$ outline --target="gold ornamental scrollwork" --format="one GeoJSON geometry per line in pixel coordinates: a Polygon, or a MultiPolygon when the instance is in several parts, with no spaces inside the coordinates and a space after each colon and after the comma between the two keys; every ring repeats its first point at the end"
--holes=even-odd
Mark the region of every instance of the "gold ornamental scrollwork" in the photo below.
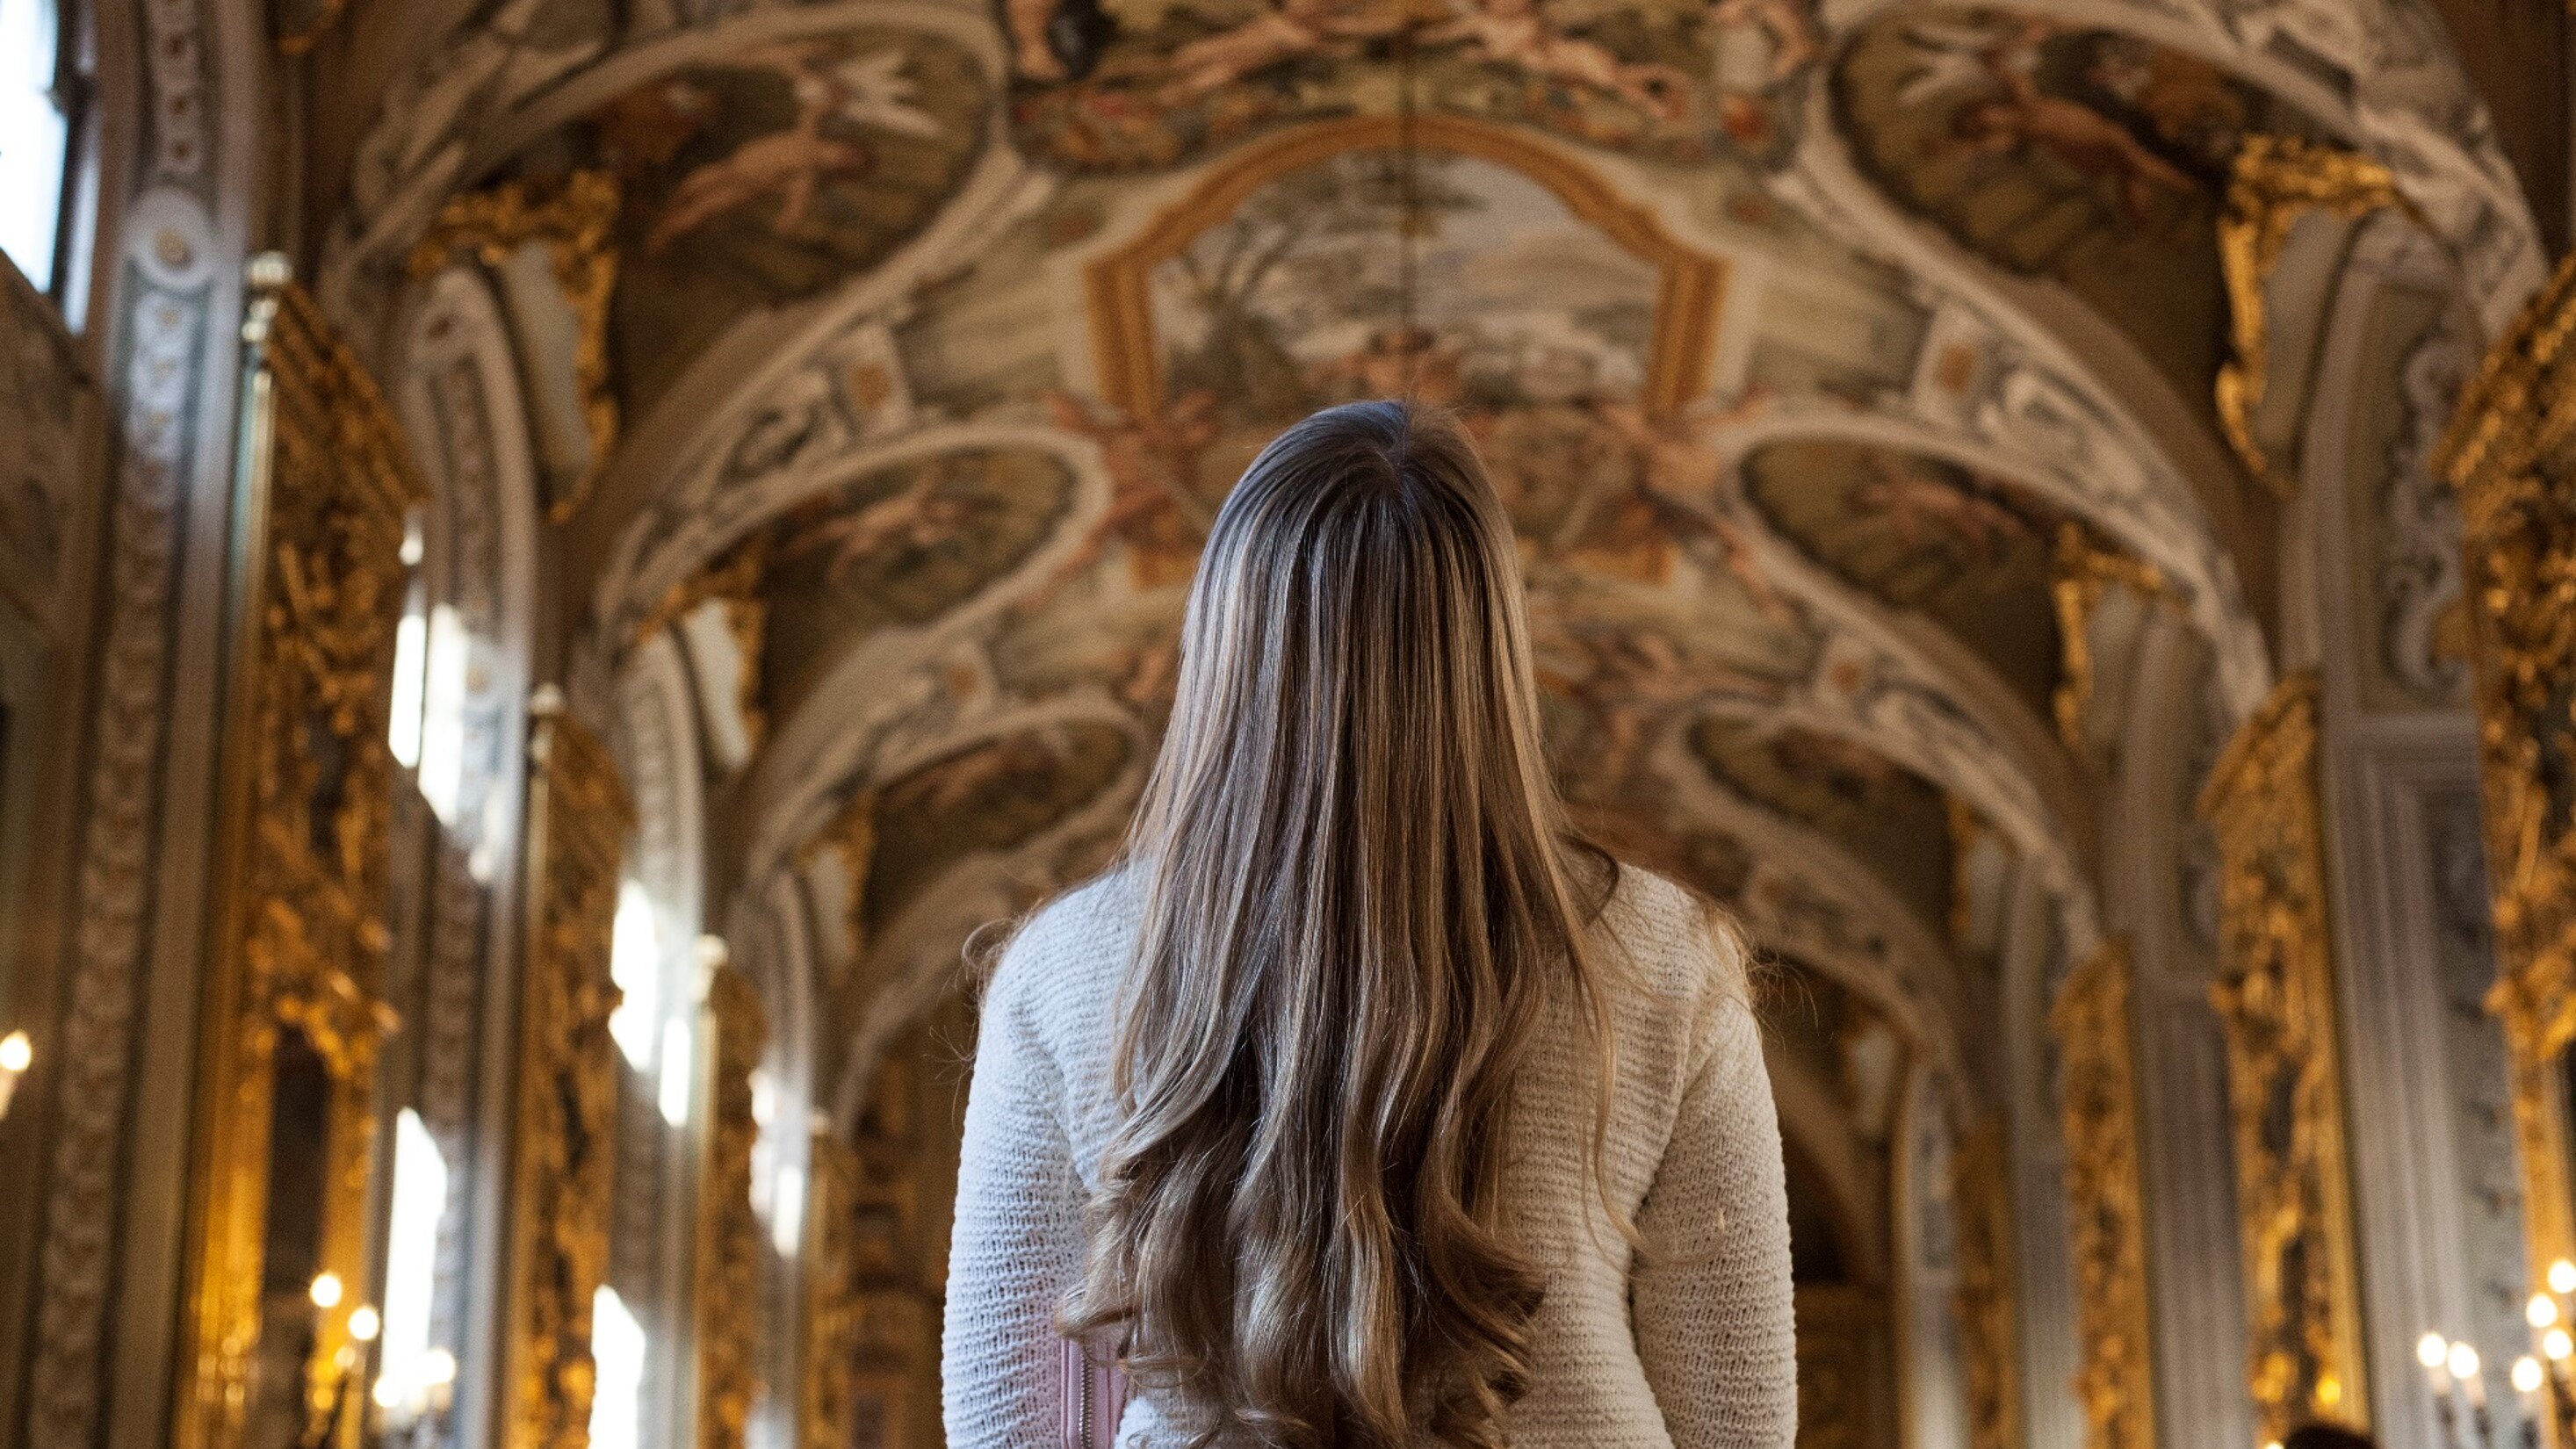
{"type": "Polygon", "coordinates": [[[483,191],[460,194],[447,201],[409,257],[408,270],[416,280],[434,276],[461,252],[497,271],[522,247],[534,242],[546,246],[555,282],[576,322],[573,381],[589,445],[585,465],[577,475],[550,489],[548,520],[560,524],[575,516],[586,502],[619,435],[620,415],[612,388],[608,343],[609,313],[620,265],[613,232],[621,205],[618,183],[608,171],[577,170],[541,201],[525,182],[514,181],[483,191]]]}
{"type": "Polygon", "coordinates": [[[754,1354],[759,1335],[765,1241],[751,1199],[753,1150],[759,1131],[754,1115],[751,1077],[765,1050],[767,1026],[757,991],[736,967],[722,964],[713,973],[707,1003],[712,1048],[709,1129],[699,1185],[695,1243],[695,1341],[698,1395],[697,1449],[743,1449],[757,1382],[754,1354]]]}
{"type": "Polygon", "coordinates": [[[2324,838],[2317,765],[2317,680],[2305,673],[2285,679],[2226,747],[2200,800],[2200,812],[2214,828],[2221,869],[2221,967],[2210,993],[2225,1035],[2249,1337],[2249,1388],[2263,1437],[2277,1440],[2298,1423],[2320,1418],[2367,1428],[2367,1404],[2326,889],[2324,838]]]}
{"type": "Polygon", "coordinates": [[[768,606],[763,596],[769,558],[766,535],[756,534],[726,554],[722,561],[675,585],[635,627],[629,638],[630,646],[674,626],[710,602],[719,606],[736,655],[735,705],[748,749],[756,751],[765,736],[767,721],[762,703],[761,684],[767,638],[768,606]]]}
{"type": "Polygon", "coordinates": [[[172,1441],[186,1449],[231,1449],[240,1443],[265,1308],[273,1120],[282,1050],[292,1038],[297,1061],[317,1064],[323,1094],[315,1273],[335,1274],[346,1290],[337,1303],[317,1310],[304,1391],[309,1438],[342,1445],[358,1441],[360,1398],[343,1392],[349,1311],[366,1299],[366,1197],[374,1160],[377,1049],[395,1021],[381,994],[389,944],[387,863],[394,771],[387,742],[395,639],[408,581],[400,556],[409,512],[422,496],[392,414],[373,381],[273,255],[254,262],[246,323],[233,611],[216,846],[218,888],[201,999],[198,1117],[191,1173],[182,1364],[172,1441]]]}
{"type": "Polygon", "coordinates": [[[2265,293],[2293,227],[2303,218],[2322,211],[2352,222],[2380,208],[2407,206],[2386,166],[2358,153],[2289,136],[2257,134],[2247,137],[2234,160],[2224,209],[2217,225],[2217,241],[2230,315],[2231,356],[2222,366],[2215,381],[2215,403],[2225,437],[2249,473],[2276,497],[2286,500],[2296,493],[2296,478],[2284,472],[2255,433],[2254,416],[2268,391],[2271,341],[2265,293]]]}
{"type": "Polygon", "coordinates": [[[1952,1309],[1959,1329],[1966,1378],[1968,1449],[2019,1449],[2022,1444],[2019,1340],[2005,1123],[1999,1114],[1989,1116],[1962,1139],[1952,1165],[1951,1197],[1957,1222],[1959,1277],[1952,1309]]]}
{"type": "Polygon", "coordinates": [[[548,688],[536,701],[527,830],[529,901],[520,1027],[503,1370],[508,1396],[503,1444],[509,1449],[545,1449],[585,1442],[597,1372],[592,1353],[592,1305],[607,1268],[619,1059],[608,1023],[621,995],[610,977],[613,928],[624,845],[635,821],[627,792],[607,749],[564,711],[560,694],[548,688]]]}
{"type": "Polygon", "coordinates": [[[860,1297],[857,1222],[860,1163],[849,1145],[836,1135],[821,1132],[812,1139],[809,1198],[805,1218],[805,1290],[799,1429],[800,1449],[844,1449],[856,1441],[858,1426],[858,1368],[865,1320],[860,1297]]]}
{"type": "Polygon", "coordinates": [[[2169,602],[2173,592],[2159,567],[2104,543],[2079,521],[2067,520],[2060,525],[2052,559],[2051,598],[2060,636],[2061,672],[2052,700],[2052,712],[2061,740],[2072,750],[2082,751],[2085,743],[2084,720],[2094,692],[2095,669],[2090,630],[2105,593],[2113,586],[2125,587],[2147,600],[2169,602]]]}
{"type": "Polygon", "coordinates": [[[2087,1449],[2155,1449],[2156,1437],[2137,1092],[2131,1028],[2131,963],[2126,940],[2113,937],[2069,975],[2051,1012],[2051,1026],[2060,1046],[2061,1093],[2082,1352],[2076,1387],[2087,1419],[2087,1449]]]}
{"type": "Polygon", "coordinates": [[[2576,1035],[2576,456],[2576,368],[2567,343],[2576,329],[2576,260],[2563,264],[2488,355],[2468,387],[2442,446],[2438,471],[2459,494],[2480,752],[2485,845],[2500,971],[2487,1003],[2503,1026],[2513,1060],[2515,1113],[2525,1184],[2523,1208],[2532,1263],[2576,1255],[2576,1197],[2571,1197],[2571,1132],[2560,1082],[2562,1058],[2576,1035]]]}

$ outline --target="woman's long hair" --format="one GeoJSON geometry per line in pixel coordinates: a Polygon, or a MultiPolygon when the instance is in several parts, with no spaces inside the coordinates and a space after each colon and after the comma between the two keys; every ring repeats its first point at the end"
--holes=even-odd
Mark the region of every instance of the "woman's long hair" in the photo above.
{"type": "Polygon", "coordinates": [[[1528,1388],[1531,1321],[1545,1282],[1502,1220],[1513,1077],[1550,1002],[1569,1003],[1594,1034],[1606,1103],[1609,1040],[1585,930],[1614,882],[1615,866],[1574,839],[1542,756],[1530,640],[1512,526],[1465,437],[1441,415],[1376,401],[1328,409],[1289,429],[1256,458],[1217,515],[1189,601],[1174,713],[1127,848],[1144,902],[1137,954],[1125,982],[1115,1079],[1125,1112],[1092,1205],[1089,1264],[1065,1315],[1070,1330],[1118,1329],[1132,1374],[1207,1415],[1198,1443],[1243,1439],[1280,1449],[1501,1445],[1503,1409],[1528,1388]]]}

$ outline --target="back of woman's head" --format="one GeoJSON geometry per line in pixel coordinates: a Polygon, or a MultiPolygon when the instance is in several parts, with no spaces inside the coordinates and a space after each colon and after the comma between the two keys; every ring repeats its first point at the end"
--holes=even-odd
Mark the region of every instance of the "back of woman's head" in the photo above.
{"type": "Polygon", "coordinates": [[[1125,1114],[1093,1206],[1091,1260],[1067,1320],[1124,1331],[1131,1370],[1207,1417],[1201,1431],[1283,1446],[1499,1445],[1502,1409],[1527,1387],[1529,1328],[1544,1282],[1501,1216],[1512,1078],[1550,995],[1581,1003],[1606,1053],[1583,930],[1606,876],[1583,878],[1541,755],[1531,655],[1512,527],[1465,438],[1446,419],[1395,403],[1360,403],[1322,412],[1289,429],[1254,461],[1217,516],[1189,603],[1175,710],[1128,848],[1145,902],[1137,955],[1127,980],[1117,1061],[1125,1114]]]}

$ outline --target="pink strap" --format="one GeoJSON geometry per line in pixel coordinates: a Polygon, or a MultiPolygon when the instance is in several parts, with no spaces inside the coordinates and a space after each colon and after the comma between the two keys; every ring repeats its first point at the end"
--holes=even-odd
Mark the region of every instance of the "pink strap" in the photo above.
{"type": "Polygon", "coordinates": [[[1069,1337],[1062,1341],[1062,1379],[1064,1396],[1061,1417],[1064,1449],[1112,1449],[1129,1394],[1128,1378],[1114,1364],[1095,1360],[1081,1341],[1069,1337]]]}

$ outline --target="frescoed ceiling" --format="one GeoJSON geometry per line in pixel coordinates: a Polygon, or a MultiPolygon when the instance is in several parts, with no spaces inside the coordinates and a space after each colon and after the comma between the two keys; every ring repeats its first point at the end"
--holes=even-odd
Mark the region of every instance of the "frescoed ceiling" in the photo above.
{"type": "MultiPolygon", "coordinates": [[[[621,420],[557,515],[568,646],[601,714],[651,640],[675,644],[697,730],[711,911],[797,912],[818,997],[811,1078],[846,1134],[915,1132],[885,1082],[931,1059],[915,1026],[954,1005],[965,928],[1082,876],[1112,849],[1168,709],[1181,602],[1210,518],[1245,462],[1289,420],[1336,400],[1406,393],[1457,410],[1520,531],[1553,760],[1586,829],[1727,903],[1845,1022],[1796,1047],[1820,1082],[1850,1072],[1851,1040],[1877,1033],[1984,1092],[1992,1062],[1957,1068],[2006,975],[2089,950],[2103,933],[2101,828],[2122,673],[2151,632],[2194,635],[2219,711],[2249,711],[2273,677],[2267,513],[2248,523],[2211,399],[2233,321],[2215,232],[2235,155],[2250,136],[2446,138],[2429,91],[2390,90],[2327,50],[2286,65],[2249,18],[2188,33],[2155,6],[2099,0],[2074,25],[2046,12],[1865,0],[874,0],[659,21],[511,0],[509,14],[399,86],[365,144],[322,290],[351,315],[389,317],[438,268],[483,274],[508,312],[513,380],[538,418],[586,398],[621,420]],[[550,205],[581,187],[614,195],[593,233],[471,235],[472,222],[550,205]],[[2006,898],[2043,901],[2045,929],[2005,932],[2006,898]]],[[[2519,276],[2530,227],[2484,186],[2474,138],[2381,149],[2469,276],[2519,276]]]]}

